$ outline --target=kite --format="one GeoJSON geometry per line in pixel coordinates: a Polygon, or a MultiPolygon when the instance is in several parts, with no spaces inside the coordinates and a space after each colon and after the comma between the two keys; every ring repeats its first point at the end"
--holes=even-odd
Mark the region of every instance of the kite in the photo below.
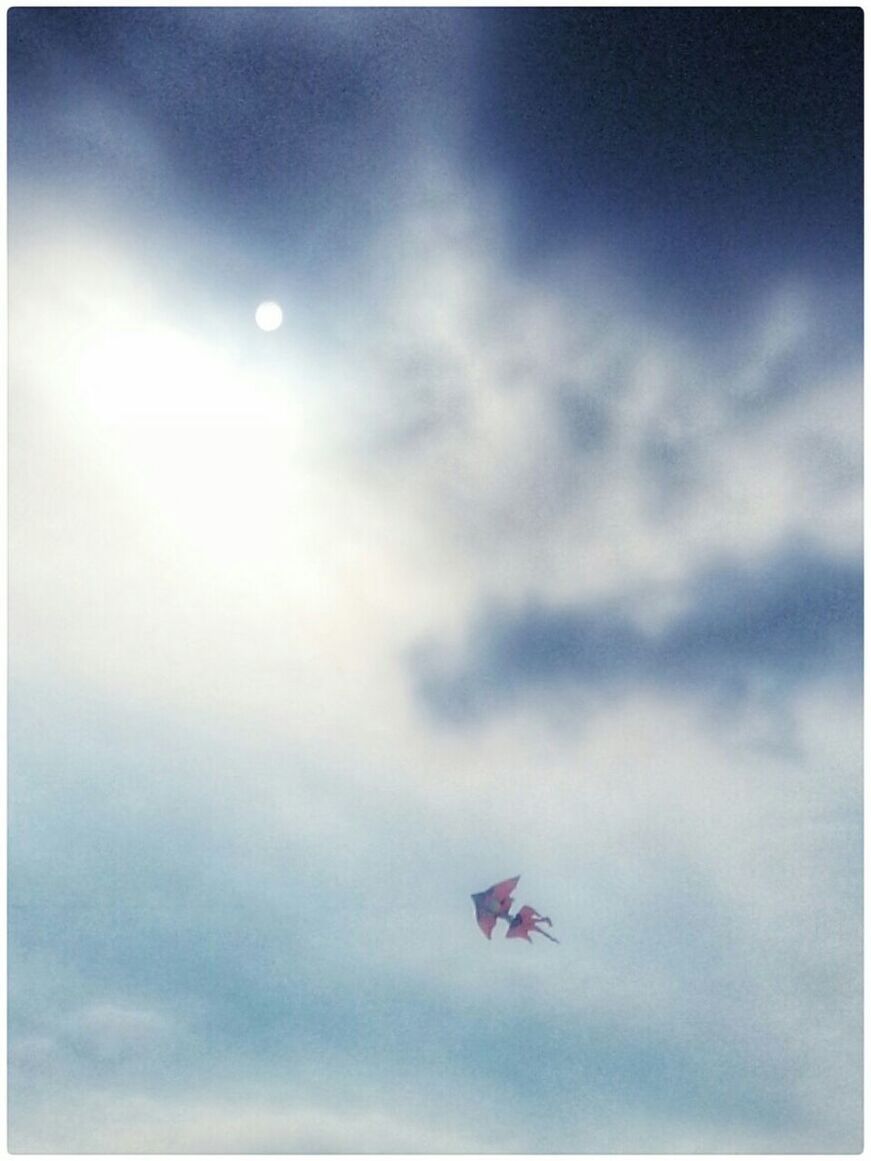
{"type": "Polygon", "coordinates": [[[549,917],[542,916],[529,906],[522,906],[517,914],[509,920],[509,931],[505,934],[507,938],[523,938],[532,943],[530,935],[533,932],[544,936],[553,942],[558,943],[557,939],[540,928],[537,924],[544,923],[552,927],[552,923],[549,917]]]}
{"type": "Polygon", "coordinates": [[[510,914],[513,901],[512,892],[516,888],[520,875],[494,885],[483,891],[472,895],[476,913],[476,920],[481,930],[489,941],[498,919],[505,919],[508,924],[507,938],[522,938],[532,943],[531,933],[541,934],[553,942],[558,943],[557,939],[540,928],[539,924],[552,925],[550,918],[539,914],[535,909],[527,905],[522,906],[515,916],[510,914]]]}
{"type": "Polygon", "coordinates": [[[491,939],[493,929],[498,919],[503,918],[510,922],[510,911],[513,900],[511,893],[515,888],[519,880],[518,876],[494,885],[482,892],[476,893],[471,896],[475,906],[477,923],[487,938],[491,939]]]}

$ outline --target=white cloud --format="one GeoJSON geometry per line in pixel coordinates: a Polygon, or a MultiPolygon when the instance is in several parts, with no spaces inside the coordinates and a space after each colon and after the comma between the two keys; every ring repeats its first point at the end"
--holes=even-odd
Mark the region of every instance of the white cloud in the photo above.
{"type": "MultiPolygon", "coordinates": [[[[674,615],[691,576],[715,554],[754,560],[801,535],[839,554],[857,553],[860,543],[858,373],[831,382],[825,375],[749,423],[686,340],[652,329],[635,304],[603,303],[592,279],[561,290],[510,274],[491,229],[478,241],[482,210],[455,187],[407,216],[383,241],[384,287],[341,361],[290,334],[268,355],[250,345],[250,318],[223,318],[194,287],[161,289],[161,272],[130,244],[81,235],[68,221],[46,222],[39,241],[13,256],[13,504],[19,631],[35,635],[27,654],[64,665],[66,652],[91,677],[102,669],[115,689],[137,679],[158,696],[233,703],[284,719],[285,695],[271,699],[269,687],[294,687],[303,718],[341,700],[345,717],[365,686],[362,718],[402,699],[402,651],[430,633],[459,634],[484,599],[562,601],[615,596],[648,626],[674,615]],[[559,391],[602,401],[609,427],[602,450],[584,453],[571,445],[558,405],[559,391]]],[[[777,352],[802,337],[780,304],[777,352]]],[[[746,375],[760,378],[759,343],[748,342],[746,375]]]]}
{"type": "Polygon", "coordinates": [[[72,1102],[62,1104],[45,1122],[10,1133],[10,1143],[17,1152],[201,1153],[211,1154],[313,1153],[474,1153],[487,1150],[485,1138],[452,1129],[446,1121],[419,1120],[401,1109],[361,1105],[341,1108],[341,1100],[325,1105],[300,1101],[289,1093],[281,1101],[240,1100],[228,1094],[222,1099],[181,1100],[79,1092],[72,1102]]]}
{"type": "Polygon", "coordinates": [[[62,1030],[67,1039],[79,1050],[103,1060],[115,1061],[133,1055],[166,1047],[168,1040],[174,1033],[176,1023],[164,1012],[150,1008],[110,1001],[90,1004],[68,1015],[62,1022],[62,1030]]]}

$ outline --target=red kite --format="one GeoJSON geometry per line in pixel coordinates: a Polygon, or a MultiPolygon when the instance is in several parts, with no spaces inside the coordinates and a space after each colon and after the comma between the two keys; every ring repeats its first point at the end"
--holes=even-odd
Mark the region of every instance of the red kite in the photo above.
{"type": "Polygon", "coordinates": [[[544,936],[553,942],[559,942],[556,938],[541,929],[537,924],[542,923],[552,926],[550,918],[543,916],[536,912],[534,908],[525,905],[521,907],[517,914],[509,919],[509,929],[506,934],[506,938],[522,938],[532,943],[530,935],[533,932],[544,936]]]}
{"type": "Polygon", "coordinates": [[[518,876],[494,885],[482,892],[474,894],[471,897],[475,905],[477,923],[487,938],[491,939],[493,929],[496,925],[497,919],[502,918],[511,921],[510,911],[513,900],[510,894],[515,888],[519,880],[518,876]]]}
{"type": "Polygon", "coordinates": [[[530,933],[541,934],[553,942],[560,942],[540,928],[539,924],[552,925],[550,918],[539,914],[534,908],[524,905],[513,917],[510,912],[513,901],[512,894],[519,880],[519,876],[498,883],[484,891],[471,896],[475,906],[477,923],[489,941],[498,919],[505,919],[508,924],[507,938],[522,938],[531,943],[530,933]]]}

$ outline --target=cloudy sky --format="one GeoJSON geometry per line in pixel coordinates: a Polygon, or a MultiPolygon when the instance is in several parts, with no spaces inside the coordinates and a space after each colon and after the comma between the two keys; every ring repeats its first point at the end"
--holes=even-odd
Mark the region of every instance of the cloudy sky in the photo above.
{"type": "Polygon", "coordinates": [[[861,10],[14,9],[9,13],[10,283],[10,1147],[35,1152],[848,1152],[860,1149],[861,557],[861,10]],[[481,938],[468,895],[519,872],[518,899],[552,915],[560,946],[481,938]],[[282,304],[283,327],[259,332],[253,310],[264,299],[282,304]]]}

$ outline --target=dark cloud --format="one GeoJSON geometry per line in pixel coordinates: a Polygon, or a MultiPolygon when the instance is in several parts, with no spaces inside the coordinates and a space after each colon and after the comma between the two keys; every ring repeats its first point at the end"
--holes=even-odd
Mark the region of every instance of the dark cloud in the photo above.
{"type": "Polygon", "coordinates": [[[720,316],[734,309],[735,290],[745,279],[752,283],[779,265],[860,269],[862,140],[862,9],[576,9],[550,10],[547,15],[526,8],[480,16],[491,36],[480,66],[483,79],[470,163],[498,173],[517,218],[516,243],[528,260],[536,261],[544,250],[559,250],[578,232],[619,237],[667,296],[695,314],[720,316]]]}
{"type": "Polygon", "coordinates": [[[578,240],[603,239],[646,271],[658,302],[677,299],[682,311],[725,327],[747,287],[794,267],[850,274],[853,293],[861,273],[862,10],[448,10],[444,9],[336,10],[15,8],[9,15],[9,144],[13,194],[24,171],[58,182],[80,174],[124,206],[202,216],[296,257],[342,249],[396,197],[416,147],[455,154],[474,179],[496,187],[513,212],[515,245],[536,260],[578,240]],[[157,148],[148,165],[129,157],[129,140],[142,131],[157,148]]]}
{"type": "Polygon", "coordinates": [[[860,673],[863,617],[863,575],[860,563],[830,559],[807,549],[792,549],[754,568],[721,563],[699,574],[692,583],[687,609],[659,634],[646,633],[616,604],[552,607],[533,602],[520,609],[490,609],[470,631],[463,658],[452,666],[431,646],[413,652],[412,671],[418,696],[437,717],[457,721],[473,719],[525,690],[570,683],[591,690],[613,690],[640,683],[740,696],[759,682],[781,688],[834,668],[853,677],[860,673]]]}
{"type": "Polygon", "coordinates": [[[17,9],[9,17],[10,98],[9,147],[15,186],[24,176],[81,183],[124,208],[210,222],[255,246],[277,247],[300,260],[340,252],[394,197],[423,119],[450,122],[451,104],[464,86],[454,71],[462,63],[462,17],[446,19],[428,10],[385,13],[321,10],[17,9]],[[130,141],[140,136],[148,146],[147,163],[130,158],[130,141]]]}

